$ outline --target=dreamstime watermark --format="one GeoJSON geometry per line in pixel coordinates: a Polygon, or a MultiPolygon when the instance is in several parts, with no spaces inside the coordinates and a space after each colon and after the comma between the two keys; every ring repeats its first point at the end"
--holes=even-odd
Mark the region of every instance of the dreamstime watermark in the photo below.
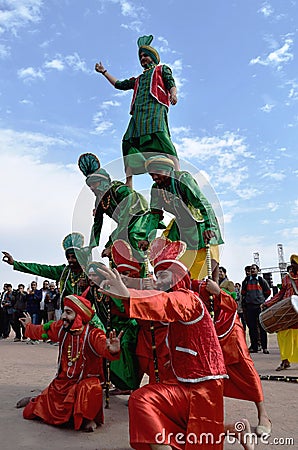
{"type": "Polygon", "coordinates": [[[241,443],[247,445],[263,444],[264,445],[282,445],[294,446],[294,438],[290,437],[280,437],[270,438],[270,434],[264,434],[260,436],[252,432],[245,432],[246,428],[246,423],[239,421],[234,424],[235,432],[227,431],[218,435],[214,435],[213,433],[202,433],[198,435],[194,433],[169,433],[163,428],[161,432],[156,433],[155,438],[155,443],[161,445],[169,445],[175,443],[182,445],[188,444],[193,445],[201,445],[205,444],[214,445],[224,441],[229,444],[241,443]]]}

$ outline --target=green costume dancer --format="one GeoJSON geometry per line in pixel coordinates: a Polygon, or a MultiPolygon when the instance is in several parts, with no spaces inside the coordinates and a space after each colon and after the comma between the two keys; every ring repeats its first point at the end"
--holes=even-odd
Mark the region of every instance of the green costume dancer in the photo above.
{"type": "Polygon", "coordinates": [[[150,219],[147,200],[140,194],[119,181],[111,181],[109,174],[104,169],[100,168],[100,163],[98,159],[94,154],[88,153],[80,155],[78,163],[80,169],[86,177],[86,182],[96,197],[94,223],[92,229],[89,246],[92,247],[98,246],[103,225],[104,213],[117,222],[117,227],[111,234],[101,256],[111,258],[111,247],[114,241],[118,239],[122,239],[130,243],[133,250],[133,254],[139,262],[144,262],[144,253],[139,250],[138,243],[146,238],[148,226],[150,219]]]}
{"type": "MultiPolygon", "coordinates": [[[[218,264],[219,258],[218,249],[218,245],[223,243],[220,230],[215,213],[211,205],[201,191],[196,181],[191,174],[185,171],[175,171],[173,163],[170,159],[162,155],[147,159],[146,168],[154,182],[151,191],[151,220],[148,230],[154,229],[163,216],[163,210],[172,214],[176,217],[170,223],[163,234],[172,241],[176,241],[183,240],[187,245],[187,250],[180,260],[187,266],[191,273],[191,278],[195,279],[202,278],[207,275],[206,260],[206,244],[209,243],[211,247],[211,258],[213,261],[213,273],[215,280],[218,276],[218,264]]],[[[148,245],[148,238],[144,243],[139,244],[144,250],[148,245]]]]}
{"type": "MultiPolygon", "coordinates": [[[[73,232],[65,237],[62,243],[68,264],[54,265],[49,265],[36,263],[15,261],[11,255],[6,252],[2,252],[4,255],[3,260],[13,266],[14,270],[35,275],[54,280],[59,284],[60,294],[62,302],[64,297],[68,295],[75,294],[80,295],[86,288],[88,280],[81,266],[86,264],[89,252],[88,247],[83,247],[84,243],[84,238],[82,234],[77,232],[73,232]]],[[[61,307],[63,311],[63,303],[61,307]]]]}
{"type": "MultiPolygon", "coordinates": [[[[14,270],[39,276],[55,280],[59,287],[61,302],[60,310],[63,311],[63,301],[64,297],[74,294],[77,295],[81,295],[86,289],[88,285],[88,278],[84,271],[86,267],[90,253],[89,247],[84,247],[84,238],[82,234],[77,232],[73,232],[65,237],[62,243],[68,264],[64,264],[55,266],[36,263],[15,261],[11,255],[7,252],[2,252],[4,255],[3,260],[9,264],[13,265],[14,270]]],[[[96,314],[95,314],[90,322],[94,326],[98,328],[102,328],[102,326],[96,314]]]]}
{"type": "Polygon", "coordinates": [[[139,327],[136,320],[125,317],[125,311],[121,300],[115,299],[112,301],[106,296],[102,294],[98,291],[98,287],[104,278],[96,270],[104,265],[98,262],[90,262],[87,269],[90,287],[82,294],[94,305],[97,315],[103,324],[105,329],[114,329],[118,332],[123,331],[123,335],[121,339],[121,349],[120,360],[110,361],[110,378],[113,384],[120,390],[133,390],[138,388],[140,383],[139,375],[138,362],[135,354],[139,327]]]}
{"type": "Polygon", "coordinates": [[[132,175],[135,174],[145,173],[144,163],[148,157],[161,153],[166,154],[175,162],[175,168],[179,169],[177,153],[175,148],[171,140],[167,116],[170,103],[174,106],[177,102],[177,92],[174,79],[171,70],[168,66],[159,64],[160,58],[157,50],[149,45],[153,39],[153,35],[140,37],[137,42],[139,49],[139,56],[140,62],[144,70],[140,76],[120,81],[111,75],[104,67],[101,62],[96,64],[95,70],[104,75],[107,80],[117,89],[124,90],[134,90],[130,113],[132,116],[129,123],[128,128],[123,138],[122,147],[126,177],[127,175],[126,184],[132,187],[132,175]]]}

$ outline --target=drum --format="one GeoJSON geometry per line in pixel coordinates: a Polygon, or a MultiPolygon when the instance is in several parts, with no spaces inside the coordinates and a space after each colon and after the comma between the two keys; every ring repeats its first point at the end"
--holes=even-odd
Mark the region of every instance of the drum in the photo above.
{"type": "Polygon", "coordinates": [[[293,295],[280,301],[279,301],[267,309],[261,312],[259,316],[259,320],[262,327],[266,332],[271,333],[286,330],[298,325],[298,295],[293,295]]]}

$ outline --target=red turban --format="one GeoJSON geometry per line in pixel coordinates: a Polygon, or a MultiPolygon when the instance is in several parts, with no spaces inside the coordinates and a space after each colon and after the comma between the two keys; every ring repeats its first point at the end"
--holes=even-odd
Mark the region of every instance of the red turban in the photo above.
{"type": "Polygon", "coordinates": [[[150,245],[149,252],[149,258],[151,263],[154,267],[154,274],[162,270],[168,270],[172,272],[173,280],[171,290],[185,289],[189,289],[191,283],[189,273],[187,267],[178,259],[182,256],[186,249],[186,244],[181,241],[175,241],[173,242],[168,239],[163,237],[155,238],[150,245]]]}
{"type": "Polygon", "coordinates": [[[95,312],[92,308],[90,301],[81,296],[75,295],[69,295],[64,298],[64,306],[67,306],[73,310],[76,314],[74,322],[71,328],[71,331],[80,330],[84,324],[88,323],[92,318],[95,312]]]}

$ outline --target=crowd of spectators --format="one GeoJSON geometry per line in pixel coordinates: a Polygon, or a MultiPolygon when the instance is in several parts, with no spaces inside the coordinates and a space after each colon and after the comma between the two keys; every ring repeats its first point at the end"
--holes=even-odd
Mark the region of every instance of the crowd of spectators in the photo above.
{"type": "MultiPolygon", "coordinates": [[[[10,283],[5,283],[1,294],[0,309],[0,339],[7,339],[12,329],[15,333],[14,342],[28,341],[23,334],[23,330],[19,320],[19,318],[24,316],[24,311],[30,314],[33,324],[40,324],[45,323],[51,320],[59,320],[61,313],[61,307],[59,289],[55,282],[51,282],[44,280],[40,289],[38,289],[37,282],[33,280],[26,291],[24,284],[19,284],[15,290],[10,283]]],[[[219,266],[219,283],[220,287],[231,293],[237,303],[237,311],[243,325],[245,331],[248,326],[250,341],[250,352],[257,352],[263,349],[263,353],[269,353],[267,347],[267,333],[262,328],[259,323],[259,315],[261,311],[261,306],[270,295],[270,288],[266,281],[259,274],[259,268],[254,264],[244,267],[245,273],[245,277],[242,283],[234,283],[228,278],[227,271],[223,266],[219,266]]]]}
{"type": "Polygon", "coordinates": [[[15,288],[9,283],[4,283],[0,298],[0,339],[7,339],[12,329],[15,334],[14,342],[18,342],[25,341],[34,343],[34,341],[27,340],[24,335],[22,326],[19,319],[24,316],[24,311],[29,313],[34,324],[40,324],[45,323],[51,320],[56,320],[60,318],[61,311],[60,306],[60,297],[59,290],[55,282],[51,282],[44,280],[41,289],[38,289],[37,282],[33,280],[26,291],[25,285],[21,283],[15,288]]]}

